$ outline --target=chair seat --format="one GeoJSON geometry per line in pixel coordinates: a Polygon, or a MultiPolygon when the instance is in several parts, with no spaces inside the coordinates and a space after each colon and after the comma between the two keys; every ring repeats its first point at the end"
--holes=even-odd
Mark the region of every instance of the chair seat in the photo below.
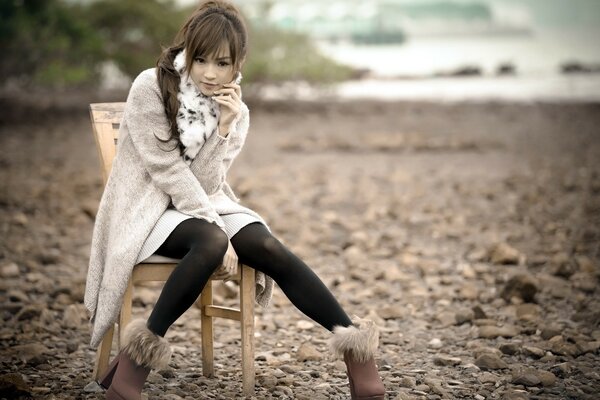
{"type": "Polygon", "coordinates": [[[179,263],[182,259],[172,258],[155,254],[152,254],[151,256],[141,262],[142,263],[179,263]]]}

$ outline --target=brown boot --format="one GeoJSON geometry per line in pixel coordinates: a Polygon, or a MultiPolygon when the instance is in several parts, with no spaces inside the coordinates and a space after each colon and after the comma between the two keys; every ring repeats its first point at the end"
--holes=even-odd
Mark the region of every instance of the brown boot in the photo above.
{"type": "Polygon", "coordinates": [[[103,385],[110,384],[106,393],[106,400],[140,400],[142,388],[151,369],[163,369],[168,365],[171,355],[171,349],[166,339],[155,334],[147,328],[145,319],[137,319],[126,325],[123,337],[123,347],[118,356],[118,360],[113,361],[117,368],[110,369],[102,381],[103,385]],[[112,372],[112,379],[109,378],[112,372]]]}
{"type": "Polygon", "coordinates": [[[346,364],[352,400],[383,400],[385,395],[385,389],[378,373],[374,358],[375,353],[378,346],[379,338],[379,332],[377,327],[372,321],[354,316],[352,321],[353,325],[347,327],[337,326],[334,329],[333,334],[329,341],[329,348],[336,357],[343,358],[346,364]]]}

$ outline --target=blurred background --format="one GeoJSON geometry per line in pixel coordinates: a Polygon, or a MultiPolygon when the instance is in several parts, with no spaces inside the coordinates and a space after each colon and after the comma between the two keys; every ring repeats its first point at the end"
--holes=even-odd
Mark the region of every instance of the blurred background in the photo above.
{"type": "MultiPolygon", "coordinates": [[[[600,50],[600,0],[383,0],[379,1],[237,0],[250,26],[249,58],[244,66],[243,97],[251,112],[248,139],[226,178],[242,203],[262,215],[279,238],[320,276],[349,314],[371,318],[382,328],[378,361],[389,399],[597,399],[600,388],[600,50]]],[[[133,77],[154,65],[162,46],[167,46],[196,2],[157,0],[0,0],[0,398],[102,399],[105,395],[91,379],[95,353],[89,346],[89,323],[83,301],[92,232],[104,187],[88,109],[91,102],[125,101],[133,77]]],[[[330,362],[326,355],[327,332],[295,309],[279,289],[269,309],[256,308],[256,398],[348,399],[348,389],[343,364],[330,362]]],[[[175,369],[151,376],[145,391],[149,398],[239,398],[239,328],[234,324],[215,324],[217,380],[201,377],[199,309],[192,306],[170,330],[168,339],[176,346],[175,369]]],[[[161,282],[138,287],[133,298],[133,316],[148,316],[160,292],[161,282]]],[[[214,283],[215,303],[236,306],[236,287],[214,283]]]]}
{"type": "MultiPolygon", "coordinates": [[[[245,82],[249,84],[247,91],[270,98],[325,96],[452,100],[502,98],[516,100],[554,99],[579,100],[597,100],[600,95],[600,46],[596,45],[600,32],[600,2],[593,0],[473,0],[285,1],[247,0],[237,2],[252,27],[250,56],[245,73],[245,82]]],[[[2,1],[2,59],[0,63],[3,91],[20,87],[82,88],[104,90],[125,89],[138,72],[153,65],[162,45],[168,45],[178,28],[194,6],[194,0],[20,0],[2,1]]]]}

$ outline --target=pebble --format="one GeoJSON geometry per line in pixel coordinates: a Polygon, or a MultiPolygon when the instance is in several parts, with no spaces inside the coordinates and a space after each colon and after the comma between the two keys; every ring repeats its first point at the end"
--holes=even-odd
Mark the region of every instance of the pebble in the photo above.
{"type": "Polygon", "coordinates": [[[461,364],[462,360],[461,359],[457,357],[453,357],[446,355],[436,355],[433,360],[433,361],[435,365],[444,366],[455,366],[461,364]]]}
{"type": "Polygon", "coordinates": [[[516,327],[508,325],[500,327],[496,326],[485,325],[478,328],[479,329],[478,333],[478,337],[482,338],[486,338],[505,337],[510,338],[518,335],[519,333],[516,327]]]}
{"type": "Polygon", "coordinates": [[[537,281],[531,274],[525,273],[518,273],[511,277],[506,283],[501,293],[501,297],[506,301],[510,301],[510,298],[517,297],[526,302],[533,302],[538,291],[538,287],[539,285],[537,281]]]}
{"type": "Polygon", "coordinates": [[[491,354],[483,354],[475,360],[475,365],[484,370],[489,370],[504,369],[508,368],[508,364],[502,360],[498,356],[491,354]]]}
{"type": "Polygon", "coordinates": [[[313,346],[309,343],[302,343],[297,350],[296,357],[299,362],[310,360],[320,360],[322,357],[322,352],[319,351],[313,346]]]}
{"type": "Polygon", "coordinates": [[[506,243],[502,242],[503,243],[498,243],[491,247],[489,251],[489,257],[491,262],[495,264],[518,264],[521,254],[518,250],[506,243]]]}
{"type": "Polygon", "coordinates": [[[17,277],[20,275],[20,271],[18,266],[16,263],[12,262],[8,262],[8,263],[2,265],[0,269],[0,276],[3,278],[12,278],[17,277]]]}

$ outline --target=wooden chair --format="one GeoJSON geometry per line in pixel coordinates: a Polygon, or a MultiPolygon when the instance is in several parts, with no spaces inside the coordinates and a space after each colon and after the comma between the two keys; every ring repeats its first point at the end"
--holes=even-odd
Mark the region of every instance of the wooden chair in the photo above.
{"type": "MultiPolygon", "coordinates": [[[[254,394],[255,377],[254,360],[254,325],[255,271],[246,265],[238,264],[238,270],[232,279],[240,283],[239,309],[214,305],[212,295],[212,279],[208,281],[200,296],[201,314],[202,362],[203,376],[214,377],[213,334],[213,318],[225,318],[239,321],[241,329],[243,394],[247,396],[254,394]]],[[[94,135],[101,162],[104,184],[106,184],[116,152],[120,124],[125,103],[99,103],[89,105],[94,135]]],[[[117,352],[120,348],[123,329],[131,320],[133,291],[136,283],[150,281],[166,281],[172,271],[180,260],[161,256],[156,254],[134,267],[122,304],[117,329],[117,352]]],[[[115,326],[106,333],[98,349],[93,375],[94,380],[99,380],[108,367],[115,326]]]]}

